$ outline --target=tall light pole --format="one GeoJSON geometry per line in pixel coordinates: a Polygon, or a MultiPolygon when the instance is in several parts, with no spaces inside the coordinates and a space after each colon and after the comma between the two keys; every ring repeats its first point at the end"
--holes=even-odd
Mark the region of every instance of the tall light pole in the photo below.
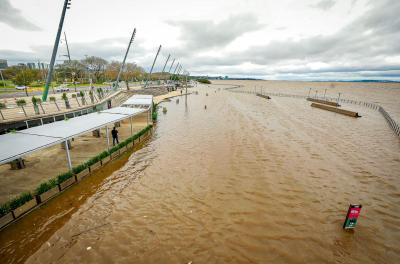
{"type": "Polygon", "coordinates": [[[165,68],[170,58],[170,54],[168,54],[168,57],[163,68],[162,73],[162,78],[164,75],[165,68]]]}
{"type": "Polygon", "coordinates": [[[145,88],[146,87],[149,80],[150,79],[151,81],[151,75],[155,64],[158,56],[162,47],[161,44],[159,47],[156,55],[153,62],[149,75],[149,77],[146,82],[145,84],[145,88]]]}
{"type": "Polygon", "coordinates": [[[134,38],[136,33],[136,29],[135,27],[131,36],[130,40],[128,44],[128,48],[127,49],[124,57],[123,62],[119,71],[116,82],[116,86],[114,87],[118,88],[119,86],[119,82],[121,74],[125,65],[125,62],[130,49],[130,47],[132,43],[134,40],[134,38]]]}
{"type": "MultiPolygon", "coordinates": [[[[174,58],[168,71],[168,74],[170,74],[170,72],[174,64],[175,60],[175,58],[174,58]]],[[[168,84],[168,81],[167,82],[168,84]]]]}
{"type": "Polygon", "coordinates": [[[69,61],[69,66],[71,70],[71,74],[73,81],[75,92],[77,92],[76,82],[75,81],[75,72],[72,70],[71,65],[71,59],[69,47],[67,39],[66,33],[64,30],[64,37],[67,49],[67,54],[69,61]]]}
{"type": "Polygon", "coordinates": [[[70,9],[71,0],[64,0],[64,3],[62,11],[58,29],[54,45],[51,59],[50,64],[49,71],[48,73],[44,91],[42,97],[42,101],[46,101],[50,84],[52,80],[52,76],[54,68],[54,65],[57,53],[59,43],[62,29],[67,8],[68,9],[70,9]]]}
{"type": "Polygon", "coordinates": [[[171,80],[175,79],[174,78],[175,73],[179,65],[179,62],[178,62],[173,73],[171,77],[171,80]]]}

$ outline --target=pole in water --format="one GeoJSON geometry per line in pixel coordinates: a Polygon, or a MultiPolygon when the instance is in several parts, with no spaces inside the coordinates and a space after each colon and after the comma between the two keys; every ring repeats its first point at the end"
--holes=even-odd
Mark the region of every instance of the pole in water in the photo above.
{"type": "Polygon", "coordinates": [[[326,97],[326,93],[327,89],[325,89],[324,96],[324,100],[326,97]]]}
{"type": "Polygon", "coordinates": [[[306,97],[310,97],[311,88],[309,88],[308,96],[306,97]]]}
{"type": "Polygon", "coordinates": [[[337,103],[339,103],[341,93],[338,93],[338,96],[337,103]]]}
{"type": "Polygon", "coordinates": [[[356,227],[357,221],[361,211],[362,205],[360,204],[350,204],[346,217],[346,218],[343,225],[343,229],[353,229],[356,227]]]}

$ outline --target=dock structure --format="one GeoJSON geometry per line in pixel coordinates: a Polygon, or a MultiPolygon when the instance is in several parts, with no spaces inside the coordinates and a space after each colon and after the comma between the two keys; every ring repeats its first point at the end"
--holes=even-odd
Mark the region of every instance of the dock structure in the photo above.
{"type": "Polygon", "coordinates": [[[263,97],[261,98],[267,99],[271,99],[271,97],[267,95],[259,94],[261,93],[256,93],[256,96],[263,97]]]}
{"type": "Polygon", "coordinates": [[[356,112],[355,112],[347,110],[334,107],[326,105],[314,103],[313,104],[312,102],[311,107],[313,107],[329,111],[338,113],[340,114],[349,116],[357,118],[358,117],[362,117],[356,112]]]}
{"type": "Polygon", "coordinates": [[[316,103],[328,105],[336,107],[340,107],[340,105],[336,102],[323,100],[319,99],[311,98],[310,97],[306,99],[309,101],[314,102],[316,103]]]}

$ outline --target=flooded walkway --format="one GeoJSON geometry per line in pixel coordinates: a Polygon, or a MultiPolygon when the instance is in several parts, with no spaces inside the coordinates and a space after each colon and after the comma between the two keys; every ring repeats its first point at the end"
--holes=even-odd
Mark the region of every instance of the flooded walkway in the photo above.
{"type": "Polygon", "coordinates": [[[223,85],[199,89],[199,95],[190,95],[162,104],[168,108],[167,114],[159,113],[159,120],[153,139],[130,157],[126,164],[110,176],[84,186],[87,197],[78,202],[82,197],[78,191],[66,198],[64,211],[56,214],[45,208],[39,209],[51,219],[33,227],[29,222],[19,223],[21,236],[32,228],[37,231],[20,243],[18,235],[8,240],[3,237],[0,241],[0,257],[11,262],[46,263],[189,263],[304,263],[400,263],[400,142],[378,112],[367,109],[362,111],[363,118],[355,119],[311,108],[306,101],[287,98],[275,98],[267,100],[251,95],[230,93],[222,90],[223,85]],[[344,232],[341,227],[349,203],[361,203],[363,208],[356,232],[344,232]],[[34,248],[31,253],[18,258],[11,255],[34,248]],[[42,236],[43,229],[50,229],[46,236],[42,236]],[[51,222],[57,218],[59,224],[51,226],[51,222]]]}

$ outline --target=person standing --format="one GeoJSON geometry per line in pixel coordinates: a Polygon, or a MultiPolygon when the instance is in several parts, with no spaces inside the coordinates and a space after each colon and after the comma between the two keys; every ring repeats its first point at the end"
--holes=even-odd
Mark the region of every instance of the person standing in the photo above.
{"type": "Polygon", "coordinates": [[[114,126],[111,132],[113,140],[113,146],[115,146],[115,141],[118,145],[119,144],[118,135],[119,131],[118,133],[118,130],[116,130],[116,126],[115,128],[114,126]]]}

